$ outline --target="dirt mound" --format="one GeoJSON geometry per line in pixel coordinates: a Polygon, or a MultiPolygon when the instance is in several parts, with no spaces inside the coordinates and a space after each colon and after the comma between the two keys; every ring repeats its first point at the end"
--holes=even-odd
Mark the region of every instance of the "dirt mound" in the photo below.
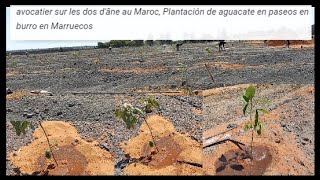
{"type": "MultiPolygon", "coordinates": [[[[284,133],[279,122],[280,116],[272,112],[270,115],[265,116],[261,116],[261,120],[265,122],[265,129],[260,136],[255,134],[253,144],[254,149],[263,146],[269,148],[265,152],[266,156],[269,156],[267,160],[259,165],[259,162],[253,162],[246,160],[240,155],[245,151],[241,151],[234,143],[228,141],[224,143],[216,145],[213,150],[205,152],[204,159],[204,167],[206,174],[215,175],[220,175],[224,174],[231,175],[246,175],[250,174],[261,175],[301,175],[314,174],[313,170],[314,166],[313,162],[308,162],[304,153],[300,150],[295,142],[293,135],[289,135],[284,133]],[[236,163],[230,164],[228,168],[225,161],[225,159],[231,159],[233,158],[236,163]],[[219,162],[224,155],[224,162],[219,162]],[[272,159],[269,164],[268,159],[272,159]],[[230,167],[234,164],[234,168],[230,167]],[[261,169],[255,169],[253,168],[260,168],[261,169]]],[[[242,131],[246,123],[242,123],[236,128],[225,133],[233,137],[237,140],[245,144],[250,147],[251,137],[251,133],[242,131]]],[[[224,124],[204,132],[204,139],[208,139],[212,136],[227,129],[227,124],[224,124]]]]}
{"type": "Polygon", "coordinates": [[[36,174],[61,175],[114,175],[114,161],[112,155],[108,152],[98,147],[98,143],[95,141],[89,143],[81,138],[76,129],[68,123],[60,121],[46,121],[41,123],[46,132],[53,150],[53,155],[57,161],[58,166],[56,166],[53,156],[49,159],[45,157],[46,151],[49,151],[49,147],[45,135],[41,128],[37,128],[34,132],[33,137],[34,139],[32,143],[21,148],[17,151],[10,153],[9,157],[15,167],[17,167],[22,174],[29,174],[27,175],[36,174]]]}
{"type": "Polygon", "coordinates": [[[157,152],[155,145],[151,145],[152,139],[150,132],[146,123],[142,124],[140,130],[140,134],[127,142],[122,143],[122,148],[131,158],[142,159],[141,161],[129,164],[125,169],[125,173],[128,175],[199,175],[203,174],[203,168],[196,165],[202,165],[202,149],[201,144],[187,136],[187,135],[176,132],[175,128],[171,122],[158,115],[152,115],[147,118],[147,121],[156,140],[156,147],[160,150],[157,152]]]}
{"type": "Polygon", "coordinates": [[[58,166],[55,165],[57,164],[49,164],[48,166],[47,157],[43,156],[39,158],[39,164],[43,172],[44,170],[46,174],[51,175],[67,175],[65,174],[72,175],[83,175],[84,173],[85,167],[86,167],[88,163],[86,158],[82,153],[75,149],[76,148],[72,145],[67,145],[59,148],[53,151],[54,158],[55,158],[58,164],[58,166]]]}

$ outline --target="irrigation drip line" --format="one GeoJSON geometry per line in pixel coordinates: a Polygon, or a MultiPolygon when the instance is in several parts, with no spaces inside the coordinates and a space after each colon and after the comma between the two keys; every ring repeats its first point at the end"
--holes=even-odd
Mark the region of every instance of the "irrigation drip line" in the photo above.
{"type": "Polygon", "coordinates": [[[204,138],[204,140],[208,140],[209,139],[217,136],[228,132],[238,127],[236,126],[234,127],[233,127],[229,129],[219,133],[215,134],[215,135],[204,138]]]}
{"type": "Polygon", "coordinates": [[[162,93],[182,93],[182,91],[145,91],[143,92],[72,92],[70,93],[74,95],[81,94],[142,94],[157,93],[161,94],[162,93]]]}
{"type": "Polygon", "coordinates": [[[227,141],[229,141],[233,143],[238,146],[242,151],[244,149],[239,145],[246,146],[244,143],[234,140],[234,139],[227,138],[225,139],[224,139],[211,143],[204,146],[203,145],[203,149],[209,147],[219,144],[224,143],[227,141]]]}

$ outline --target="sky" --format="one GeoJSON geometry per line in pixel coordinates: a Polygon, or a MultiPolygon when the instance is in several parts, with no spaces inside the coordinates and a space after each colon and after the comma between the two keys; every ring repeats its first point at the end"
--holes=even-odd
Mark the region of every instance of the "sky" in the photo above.
{"type": "MultiPolygon", "coordinates": [[[[53,41],[49,41],[45,40],[41,41],[16,41],[10,40],[10,7],[7,7],[6,10],[6,50],[21,50],[32,49],[45,48],[62,47],[81,46],[96,46],[98,41],[83,41],[79,40],[69,41],[63,41],[59,40],[53,41]]],[[[312,11],[312,18],[313,16],[312,22],[314,22],[314,11],[312,11]]],[[[102,42],[106,42],[107,41],[101,40],[102,42]]]]}

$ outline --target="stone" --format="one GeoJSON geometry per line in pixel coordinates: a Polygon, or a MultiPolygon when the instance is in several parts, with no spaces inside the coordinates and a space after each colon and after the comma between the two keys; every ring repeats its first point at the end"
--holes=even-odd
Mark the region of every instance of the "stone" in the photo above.
{"type": "Polygon", "coordinates": [[[33,116],[33,114],[31,113],[27,113],[26,118],[32,118],[33,116]]]}
{"type": "Polygon", "coordinates": [[[39,109],[35,109],[34,113],[35,111],[35,114],[39,114],[40,113],[39,109]]]}
{"type": "Polygon", "coordinates": [[[68,107],[72,107],[76,105],[74,103],[70,103],[69,102],[68,107]]]}
{"type": "Polygon", "coordinates": [[[10,88],[6,88],[6,94],[12,94],[13,92],[10,88]]]}
{"type": "Polygon", "coordinates": [[[237,126],[237,124],[228,124],[227,127],[229,129],[238,127],[237,126]]]}
{"type": "Polygon", "coordinates": [[[103,143],[102,146],[105,150],[109,151],[108,144],[107,143],[103,143]]]}

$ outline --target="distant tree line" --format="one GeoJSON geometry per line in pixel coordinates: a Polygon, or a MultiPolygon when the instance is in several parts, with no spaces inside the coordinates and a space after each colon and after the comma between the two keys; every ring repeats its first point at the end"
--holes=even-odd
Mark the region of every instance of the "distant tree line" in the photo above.
{"type": "Polygon", "coordinates": [[[11,55],[25,55],[27,51],[28,53],[29,54],[41,54],[46,53],[63,52],[75,51],[82,50],[94,49],[97,47],[95,46],[75,46],[73,47],[58,47],[52,48],[34,49],[19,50],[15,50],[5,51],[8,53],[6,54],[11,53],[11,55]]]}
{"type": "Polygon", "coordinates": [[[112,40],[108,42],[98,42],[97,47],[100,48],[107,48],[111,47],[115,48],[124,47],[138,47],[146,45],[148,46],[159,45],[163,45],[167,44],[172,45],[170,44],[185,43],[200,43],[211,42],[215,40],[184,40],[180,41],[164,40],[145,40],[147,41],[139,40],[112,40]]]}

